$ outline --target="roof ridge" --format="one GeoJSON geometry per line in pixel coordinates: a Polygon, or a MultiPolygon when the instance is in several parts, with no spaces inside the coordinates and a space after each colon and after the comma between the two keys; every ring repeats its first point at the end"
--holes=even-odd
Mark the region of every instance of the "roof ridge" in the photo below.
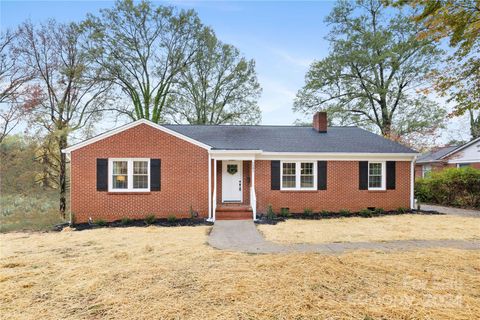
{"type": "MultiPolygon", "coordinates": [[[[287,125],[265,124],[256,125],[240,124],[219,124],[215,125],[203,124],[162,124],[160,125],[167,126],[184,126],[211,127],[282,127],[303,128],[314,128],[311,126],[287,125]]],[[[358,128],[358,126],[328,126],[328,128],[358,128]]]]}

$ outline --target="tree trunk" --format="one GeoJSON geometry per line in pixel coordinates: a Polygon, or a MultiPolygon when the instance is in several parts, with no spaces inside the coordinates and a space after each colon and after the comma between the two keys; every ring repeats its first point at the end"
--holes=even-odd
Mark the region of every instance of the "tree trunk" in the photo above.
{"type": "Polygon", "coordinates": [[[480,111],[476,118],[473,110],[468,110],[470,115],[470,127],[472,139],[476,139],[476,138],[480,137],[480,111]]]}
{"type": "Polygon", "coordinates": [[[63,132],[60,133],[59,142],[60,162],[59,165],[59,189],[60,193],[59,204],[59,211],[62,218],[65,219],[66,217],[66,154],[63,153],[62,150],[67,147],[67,135],[63,132]]]}

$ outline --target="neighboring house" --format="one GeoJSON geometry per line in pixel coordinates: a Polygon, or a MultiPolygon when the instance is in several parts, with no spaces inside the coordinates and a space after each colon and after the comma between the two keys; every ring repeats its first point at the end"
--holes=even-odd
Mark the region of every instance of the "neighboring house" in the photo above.
{"type": "Polygon", "coordinates": [[[415,171],[415,177],[419,178],[427,176],[431,171],[439,171],[449,167],[457,167],[457,168],[469,166],[480,170],[480,137],[460,146],[449,146],[440,148],[420,156],[416,162],[415,171]]]}
{"type": "Polygon", "coordinates": [[[257,212],[264,213],[270,204],[275,212],[287,207],[291,213],[301,213],[304,209],[338,211],[344,209],[356,211],[369,207],[389,210],[401,207],[413,207],[413,180],[416,152],[404,146],[357,127],[327,127],[326,113],[318,113],[314,116],[313,127],[241,125],[158,125],[146,120],[139,120],[65,149],[69,156],[71,168],[71,209],[77,222],[99,219],[114,220],[125,217],[142,219],[150,213],[162,218],[173,214],[179,217],[188,216],[190,209],[209,219],[244,218],[255,219],[257,212]]]}

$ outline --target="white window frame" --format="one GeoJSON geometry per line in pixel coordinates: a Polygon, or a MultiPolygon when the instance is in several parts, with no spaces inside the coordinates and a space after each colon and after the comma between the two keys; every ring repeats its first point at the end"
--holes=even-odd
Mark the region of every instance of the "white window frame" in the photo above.
{"type": "Polygon", "coordinates": [[[108,177],[108,191],[111,192],[150,192],[150,179],[151,174],[150,165],[150,158],[109,158],[108,167],[109,176],[108,177]],[[148,184],[148,188],[133,188],[133,161],[147,161],[147,168],[148,178],[147,182],[148,184]],[[121,189],[117,188],[113,188],[113,162],[117,161],[123,161],[127,162],[127,179],[128,187],[121,189]]]}
{"type": "Polygon", "coordinates": [[[428,164],[424,164],[423,166],[422,164],[422,178],[425,178],[427,175],[428,174],[432,172],[432,165],[428,164]]]}
{"type": "Polygon", "coordinates": [[[386,161],[369,161],[368,164],[368,182],[367,180],[368,186],[368,190],[386,190],[386,161]],[[370,187],[370,164],[381,164],[382,175],[381,178],[381,187],[370,187]]]}
{"type": "Polygon", "coordinates": [[[317,161],[307,160],[281,160],[280,167],[280,190],[293,191],[300,191],[317,190],[317,164],[316,166],[317,161]],[[295,163],[295,188],[283,188],[283,163],[295,163]],[[301,163],[313,163],[313,187],[305,188],[307,187],[301,187],[301,163]]]}

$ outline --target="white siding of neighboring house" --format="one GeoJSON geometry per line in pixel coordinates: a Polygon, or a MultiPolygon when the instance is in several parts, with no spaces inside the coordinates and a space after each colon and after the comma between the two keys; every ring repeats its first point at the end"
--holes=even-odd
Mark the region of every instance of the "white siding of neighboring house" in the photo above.
{"type": "Polygon", "coordinates": [[[469,163],[480,162],[480,141],[477,141],[477,142],[455,153],[450,156],[448,162],[451,163],[469,163]]]}

